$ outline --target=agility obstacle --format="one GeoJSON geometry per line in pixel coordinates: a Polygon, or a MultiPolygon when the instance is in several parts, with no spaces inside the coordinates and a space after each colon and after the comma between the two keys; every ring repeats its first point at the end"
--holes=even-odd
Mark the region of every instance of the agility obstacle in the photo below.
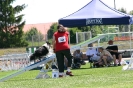
{"type": "Polygon", "coordinates": [[[50,61],[54,59],[55,57],[55,55],[51,55],[53,56],[45,57],[44,57],[42,61],[37,62],[26,67],[21,69],[16,72],[1,78],[0,77],[0,82],[2,82],[14,77],[23,73],[37,67],[38,66],[42,64],[45,64],[50,61]]]}

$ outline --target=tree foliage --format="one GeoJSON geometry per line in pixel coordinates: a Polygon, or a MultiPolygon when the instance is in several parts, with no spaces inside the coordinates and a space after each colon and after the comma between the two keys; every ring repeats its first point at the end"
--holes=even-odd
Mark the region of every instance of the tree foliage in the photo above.
{"type": "Polygon", "coordinates": [[[44,35],[36,30],[38,29],[34,27],[30,29],[30,30],[25,33],[25,39],[28,41],[32,41],[33,40],[35,42],[42,41],[44,39],[44,35]]]}
{"type": "Polygon", "coordinates": [[[118,11],[125,13],[127,13],[126,9],[122,7],[123,8],[118,9],[118,11]]]}
{"type": "Polygon", "coordinates": [[[80,30],[76,27],[72,28],[69,28],[70,38],[70,43],[76,43],[76,32],[81,32],[81,30],[80,30]]]}
{"type": "MultiPolygon", "coordinates": [[[[133,15],[133,10],[132,10],[128,13],[131,15],[133,15]]],[[[131,31],[133,31],[133,25],[131,25],[130,30],[131,31]]]]}
{"type": "Polygon", "coordinates": [[[101,29],[102,31],[102,27],[100,26],[86,26],[84,27],[79,27],[77,28],[83,32],[91,31],[90,32],[92,33],[92,37],[94,37],[98,34],[102,33],[101,29]]]}
{"type": "MultiPolygon", "coordinates": [[[[119,31],[122,32],[127,32],[128,30],[128,25],[119,25],[119,31]]],[[[118,9],[118,11],[122,12],[123,13],[127,13],[126,9],[122,8],[118,9]]]]}
{"type": "Polygon", "coordinates": [[[19,13],[23,10],[24,10],[26,6],[25,4],[21,5],[18,5],[14,7],[13,8],[12,3],[16,0],[0,0],[0,48],[16,47],[25,46],[27,46],[28,45],[26,41],[24,40],[23,35],[23,30],[22,30],[25,23],[25,21],[22,21],[24,15],[23,14],[19,15],[17,14],[19,13]]]}
{"type": "Polygon", "coordinates": [[[52,39],[53,37],[54,32],[58,31],[57,30],[58,23],[53,23],[50,27],[50,28],[47,33],[48,37],[48,39],[52,39]]]}

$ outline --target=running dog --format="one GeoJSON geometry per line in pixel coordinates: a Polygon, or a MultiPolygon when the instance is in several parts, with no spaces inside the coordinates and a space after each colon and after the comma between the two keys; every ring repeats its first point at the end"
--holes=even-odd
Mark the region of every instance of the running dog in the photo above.
{"type": "MultiPolygon", "coordinates": [[[[53,52],[51,48],[51,44],[48,42],[47,42],[44,44],[35,51],[30,57],[30,61],[42,60],[40,59],[45,56],[49,56],[53,54],[53,52]]],[[[55,65],[56,65],[57,68],[56,62],[56,58],[50,61],[45,64],[47,70],[48,69],[52,67],[50,66],[54,64],[55,65]]]]}

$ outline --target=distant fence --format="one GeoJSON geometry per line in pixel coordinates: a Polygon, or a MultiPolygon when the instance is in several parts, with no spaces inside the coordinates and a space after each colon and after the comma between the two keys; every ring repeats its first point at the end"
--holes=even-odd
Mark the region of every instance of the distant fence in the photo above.
{"type": "Polygon", "coordinates": [[[34,35],[32,36],[25,40],[27,40],[28,41],[29,47],[34,46],[40,46],[44,44],[45,42],[45,41],[49,40],[47,39],[47,35],[34,35]]]}
{"type": "Polygon", "coordinates": [[[133,40],[133,36],[121,36],[119,37],[114,37],[114,40],[117,41],[126,41],[131,39],[132,40],[133,40]]]}
{"type": "Polygon", "coordinates": [[[13,70],[17,70],[25,67],[31,64],[30,59],[28,57],[28,53],[23,53],[19,54],[15,53],[17,54],[12,54],[2,55],[0,58],[0,71],[6,71],[13,70]]]}

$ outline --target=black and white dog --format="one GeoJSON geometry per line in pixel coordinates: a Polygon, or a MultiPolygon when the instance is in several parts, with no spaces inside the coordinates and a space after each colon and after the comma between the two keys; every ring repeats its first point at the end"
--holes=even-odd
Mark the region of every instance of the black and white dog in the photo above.
{"type": "Polygon", "coordinates": [[[44,56],[46,56],[49,52],[50,43],[48,42],[46,42],[46,43],[37,49],[30,57],[30,61],[31,61],[39,59],[39,60],[44,56]]]}

